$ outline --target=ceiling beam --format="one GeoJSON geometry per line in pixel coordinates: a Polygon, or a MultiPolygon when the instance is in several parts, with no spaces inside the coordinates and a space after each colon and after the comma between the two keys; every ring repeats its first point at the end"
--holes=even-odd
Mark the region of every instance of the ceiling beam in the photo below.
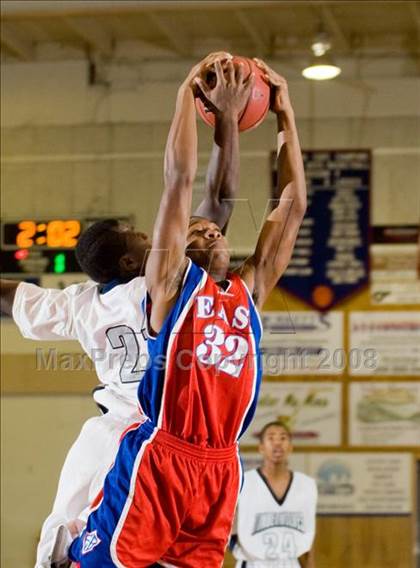
{"type": "Polygon", "coordinates": [[[416,30],[418,35],[420,35],[420,7],[419,3],[415,2],[410,2],[406,5],[408,6],[410,10],[410,14],[411,18],[413,18],[415,24],[416,30]]]}
{"type": "Polygon", "coordinates": [[[416,38],[414,50],[414,55],[416,62],[418,74],[420,75],[420,6],[418,2],[409,2],[408,6],[410,10],[410,17],[414,20],[416,31],[416,38]]]}
{"type": "Polygon", "coordinates": [[[345,34],[337,18],[334,14],[330,6],[323,3],[320,7],[320,12],[322,20],[327,30],[334,38],[336,46],[345,51],[349,52],[351,47],[350,43],[345,34]]]}
{"type": "Polygon", "coordinates": [[[188,55],[189,51],[189,46],[185,40],[184,35],[179,32],[176,27],[169,24],[156,13],[154,12],[147,12],[148,18],[149,18],[161,34],[167,39],[174,50],[179,54],[184,55],[188,55]]]}
{"type": "MultiPolygon", "coordinates": [[[[92,1],[80,0],[27,0],[19,2],[15,0],[2,0],[2,17],[12,18],[33,17],[40,17],[86,15],[143,12],[181,11],[226,10],[230,11],[243,8],[270,8],[279,6],[279,0],[237,0],[233,2],[229,0],[202,0],[198,2],[192,2],[188,0],[162,0],[136,0],[120,0],[112,2],[108,0],[96,0],[92,1]]],[[[296,4],[296,0],[281,0],[281,5],[292,7],[296,4]]],[[[298,0],[301,5],[310,5],[314,0],[298,0]]],[[[336,2],[341,0],[332,0],[336,2]]]]}
{"type": "Polygon", "coordinates": [[[113,44],[111,36],[101,27],[95,19],[91,18],[70,17],[66,17],[62,20],[68,28],[72,31],[80,38],[85,41],[87,45],[99,53],[106,55],[110,55],[113,50],[113,44]]]}
{"type": "Polygon", "coordinates": [[[248,15],[242,10],[235,10],[235,14],[244,29],[248,34],[254,44],[257,51],[257,55],[264,56],[268,51],[268,46],[265,39],[261,33],[251,20],[248,15]]]}
{"type": "Polygon", "coordinates": [[[0,38],[1,44],[5,46],[8,50],[20,59],[26,61],[35,59],[35,52],[34,45],[25,38],[22,37],[22,33],[15,29],[13,25],[4,21],[1,25],[1,31],[0,38]]]}

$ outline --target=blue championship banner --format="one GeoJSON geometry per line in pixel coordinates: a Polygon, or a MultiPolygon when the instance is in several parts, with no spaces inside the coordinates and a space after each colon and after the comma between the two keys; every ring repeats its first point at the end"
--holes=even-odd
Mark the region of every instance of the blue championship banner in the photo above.
{"type": "MultiPolygon", "coordinates": [[[[308,195],[308,206],[304,221],[300,230],[292,258],[287,270],[279,283],[279,287],[287,291],[319,310],[329,309],[361,288],[368,284],[369,252],[369,211],[371,156],[368,150],[316,150],[303,152],[308,195]]],[[[272,153],[272,198],[278,198],[276,166],[276,154],[272,153]]]]}

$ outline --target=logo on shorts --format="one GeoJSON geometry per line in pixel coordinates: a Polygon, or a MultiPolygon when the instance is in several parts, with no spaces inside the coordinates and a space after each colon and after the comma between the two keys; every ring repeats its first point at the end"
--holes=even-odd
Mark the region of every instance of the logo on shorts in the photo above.
{"type": "Polygon", "coordinates": [[[97,546],[100,544],[101,540],[98,536],[96,529],[95,531],[86,533],[83,540],[82,554],[86,554],[90,552],[97,546]]]}

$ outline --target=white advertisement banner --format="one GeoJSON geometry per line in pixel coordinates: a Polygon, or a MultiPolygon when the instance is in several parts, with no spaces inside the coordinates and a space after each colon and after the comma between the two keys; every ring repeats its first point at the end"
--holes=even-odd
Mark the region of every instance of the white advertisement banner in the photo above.
{"type": "Polygon", "coordinates": [[[370,248],[371,267],[370,274],[370,287],[372,304],[379,305],[420,305],[420,272],[419,268],[420,250],[420,240],[416,244],[416,232],[420,236],[418,228],[408,226],[404,227],[383,227],[376,236],[374,227],[374,238],[378,239],[379,243],[373,244],[370,248]]]}
{"type": "Polygon", "coordinates": [[[420,376],[420,311],[392,311],[370,312],[351,312],[350,317],[350,334],[349,371],[351,375],[357,375],[416,376],[420,376]]]}
{"type": "Polygon", "coordinates": [[[420,305],[420,280],[409,282],[372,282],[370,287],[372,304],[377,305],[394,305],[399,304],[420,305]]]}
{"type": "Polygon", "coordinates": [[[412,512],[412,456],[408,453],[320,453],[310,455],[309,466],[309,474],[316,479],[319,495],[317,512],[327,514],[408,514],[412,512]]]}
{"type": "Polygon", "coordinates": [[[270,311],[261,313],[264,331],[261,345],[263,357],[264,374],[273,376],[284,375],[334,375],[341,374],[345,366],[345,354],[343,348],[343,313],[338,311],[323,313],[315,311],[297,311],[291,312],[270,311]]]}
{"type": "MultiPolygon", "coordinates": [[[[318,489],[318,503],[317,510],[318,514],[341,515],[345,514],[374,515],[403,515],[413,513],[412,481],[413,469],[412,457],[411,453],[393,452],[388,453],[336,452],[332,453],[294,452],[290,456],[289,465],[290,469],[305,473],[315,479],[318,489]]],[[[262,466],[261,454],[244,452],[241,455],[245,471],[262,466]]]]}
{"type": "Polygon", "coordinates": [[[292,432],[294,445],[327,446],[337,446],[341,444],[341,384],[329,382],[264,382],[261,387],[261,391],[255,416],[249,428],[241,439],[242,445],[257,445],[259,441],[259,434],[266,423],[277,420],[284,422],[292,432]]]}
{"type": "Polygon", "coordinates": [[[393,383],[375,382],[355,382],[350,385],[350,404],[349,415],[350,425],[349,429],[350,445],[357,446],[420,446],[420,382],[397,382],[393,383]]]}

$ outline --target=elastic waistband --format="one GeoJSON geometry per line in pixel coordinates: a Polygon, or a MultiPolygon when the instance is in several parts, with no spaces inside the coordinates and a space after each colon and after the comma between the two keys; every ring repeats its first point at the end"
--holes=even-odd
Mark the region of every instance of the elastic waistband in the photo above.
{"type": "Polygon", "coordinates": [[[181,455],[197,459],[202,461],[213,462],[217,462],[230,461],[238,455],[238,446],[236,443],[228,447],[222,448],[204,448],[185,441],[167,432],[152,426],[151,422],[142,425],[141,428],[147,430],[152,429],[156,432],[152,443],[157,443],[162,445],[181,455]]]}

